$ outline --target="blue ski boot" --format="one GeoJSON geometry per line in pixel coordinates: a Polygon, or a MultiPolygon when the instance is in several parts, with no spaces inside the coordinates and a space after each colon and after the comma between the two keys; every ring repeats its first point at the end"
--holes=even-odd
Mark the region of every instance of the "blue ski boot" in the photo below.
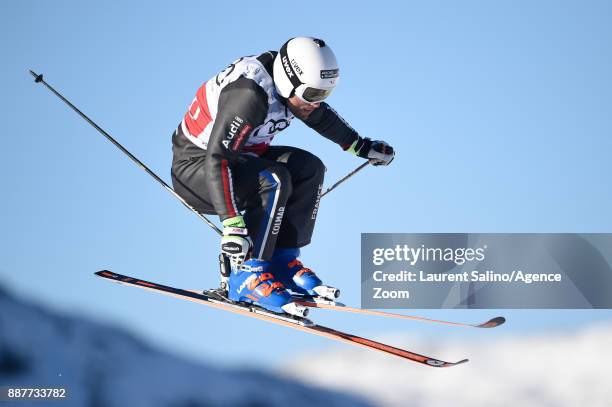
{"type": "Polygon", "coordinates": [[[229,280],[228,296],[231,301],[252,303],[260,306],[270,311],[278,313],[287,313],[303,317],[307,314],[307,307],[293,303],[291,296],[285,289],[282,283],[276,280],[270,270],[270,263],[266,261],[254,259],[249,259],[243,263],[240,269],[236,270],[232,270],[229,280]]]}
{"type": "Polygon", "coordinates": [[[324,298],[332,301],[338,298],[340,294],[340,290],[336,288],[325,285],[322,282],[312,270],[303,266],[303,264],[297,259],[300,254],[299,248],[276,248],[272,258],[272,269],[278,280],[288,289],[297,294],[307,295],[324,298]]]}

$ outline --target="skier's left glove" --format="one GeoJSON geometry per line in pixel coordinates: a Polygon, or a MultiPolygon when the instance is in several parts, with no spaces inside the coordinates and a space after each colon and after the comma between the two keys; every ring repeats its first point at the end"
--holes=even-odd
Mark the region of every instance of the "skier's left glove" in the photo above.
{"type": "Polygon", "coordinates": [[[249,237],[247,228],[242,216],[239,215],[232,218],[229,218],[223,221],[223,235],[221,241],[221,250],[223,254],[229,257],[232,269],[238,269],[242,264],[249,254],[253,244],[251,238],[249,237]]]}
{"type": "Polygon", "coordinates": [[[377,140],[373,141],[368,138],[360,138],[351,145],[347,150],[360,157],[369,159],[372,164],[376,166],[381,165],[388,165],[393,161],[395,154],[394,149],[386,142],[377,140]]]}

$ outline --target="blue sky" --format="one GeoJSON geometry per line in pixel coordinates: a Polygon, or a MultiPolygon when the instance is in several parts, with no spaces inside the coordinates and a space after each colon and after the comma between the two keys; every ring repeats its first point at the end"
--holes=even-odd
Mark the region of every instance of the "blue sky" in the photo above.
{"type": "MultiPolygon", "coordinates": [[[[189,356],[231,362],[276,363],[299,349],[304,352],[327,345],[327,341],[248,319],[100,281],[91,273],[104,268],[186,288],[216,286],[217,236],[90,127],[41,86],[35,86],[26,69],[33,68],[167,181],[171,159],[170,137],[199,85],[238,57],[278,48],[286,39],[298,35],[321,36],[334,48],[341,67],[341,82],[329,101],[363,136],[387,140],[398,150],[396,159],[388,168],[368,168],[323,200],[312,245],[303,250],[303,261],[331,283],[342,287],[345,303],[359,304],[359,245],[361,232],[612,232],[611,204],[612,92],[611,3],[603,1],[579,2],[379,2],[346,8],[346,4],[312,1],[293,9],[284,2],[235,2],[233,8],[201,2],[183,2],[180,6],[166,2],[44,2],[20,1],[0,4],[1,86],[0,112],[4,126],[3,147],[0,152],[0,176],[4,190],[0,204],[0,281],[25,296],[58,308],[120,324],[158,344],[189,356]],[[276,344],[273,354],[253,355],[250,342],[276,344]]],[[[572,330],[596,320],[610,320],[610,311],[502,311],[510,318],[506,330],[486,335],[522,334],[537,330],[572,330]]],[[[326,162],[328,185],[361,163],[297,122],[276,138],[274,142],[310,149],[326,162]]],[[[446,334],[449,329],[318,313],[319,321],[365,335],[387,332],[446,334]]],[[[428,311],[419,313],[440,318],[480,320],[497,311],[428,311]]],[[[465,331],[454,331],[449,335],[474,335],[465,331]]]]}

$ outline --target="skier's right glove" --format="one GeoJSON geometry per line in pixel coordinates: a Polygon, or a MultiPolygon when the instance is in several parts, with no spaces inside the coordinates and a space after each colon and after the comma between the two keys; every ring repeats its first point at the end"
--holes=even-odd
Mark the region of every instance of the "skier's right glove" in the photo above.
{"type": "Polygon", "coordinates": [[[387,142],[375,140],[375,141],[368,138],[361,138],[361,137],[353,143],[348,150],[354,154],[360,157],[369,159],[372,164],[376,166],[381,165],[388,165],[393,161],[395,153],[393,148],[387,142]]]}
{"type": "Polygon", "coordinates": [[[248,234],[247,228],[242,216],[239,215],[223,221],[223,235],[221,241],[221,252],[229,257],[232,269],[238,269],[244,261],[247,258],[252,247],[252,241],[248,234]]]}

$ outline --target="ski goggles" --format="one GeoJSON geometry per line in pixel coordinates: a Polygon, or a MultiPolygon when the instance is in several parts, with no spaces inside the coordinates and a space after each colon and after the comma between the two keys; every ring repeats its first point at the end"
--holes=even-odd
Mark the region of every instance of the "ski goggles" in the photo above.
{"type": "Polygon", "coordinates": [[[295,89],[295,95],[297,96],[302,100],[308,103],[317,103],[322,101],[330,95],[334,88],[328,89],[321,89],[310,87],[304,84],[302,84],[295,89]]]}

